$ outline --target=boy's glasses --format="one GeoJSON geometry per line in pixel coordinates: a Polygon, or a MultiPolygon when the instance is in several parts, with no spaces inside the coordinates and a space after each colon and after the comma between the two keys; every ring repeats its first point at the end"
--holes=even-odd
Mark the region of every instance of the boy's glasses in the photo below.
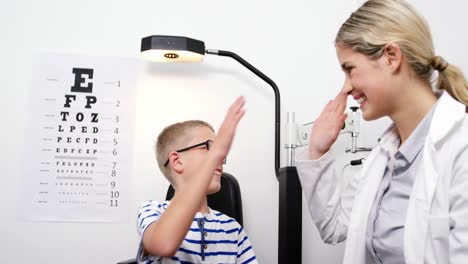
{"type": "MultiPolygon", "coordinates": [[[[198,147],[205,146],[206,149],[209,150],[211,145],[214,142],[211,140],[207,140],[201,143],[190,146],[179,150],[174,151],[179,153],[190,150],[198,147]]],[[[165,168],[168,165],[169,161],[169,159],[168,158],[164,165],[165,168]]],[[[226,164],[226,159],[224,159],[223,164],[226,164]]]]}

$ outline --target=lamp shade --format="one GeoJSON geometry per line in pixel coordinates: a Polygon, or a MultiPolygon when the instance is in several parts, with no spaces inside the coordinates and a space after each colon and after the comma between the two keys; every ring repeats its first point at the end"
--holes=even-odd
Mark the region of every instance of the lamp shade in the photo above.
{"type": "Polygon", "coordinates": [[[153,35],[142,38],[141,45],[141,55],[146,59],[159,62],[200,62],[203,60],[205,52],[205,45],[203,41],[198,40],[186,37],[157,35],[153,35]]]}

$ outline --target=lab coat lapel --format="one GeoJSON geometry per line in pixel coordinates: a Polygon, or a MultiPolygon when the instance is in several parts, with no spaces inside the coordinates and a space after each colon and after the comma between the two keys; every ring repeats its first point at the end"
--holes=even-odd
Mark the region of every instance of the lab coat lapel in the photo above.
{"type": "Polygon", "coordinates": [[[417,173],[408,206],[405,226],[404,241],[404,248],[406,263],[413,264],[424,263],[425,249],[426,238],[428,234],[429,220],[433,203],[434,195],[439,182],[440,175],[438,166],[446,165],[443,159],[447,158],[439,153],[444,140],[453,128],[463,120],[465,113],[464,105],[459,103],[451,97],[448,93],[444,92],[440,97],[438,104],[436,107],[424,148],[422,169],[417,173]]]}
{"type": "Polygon", "coordinates": [[[404,251],[406,262],[410,264],[424,263],[425,245],[428,229],[428,224],[431,206],[439,176],[434,166],[434,162],[432,159],[434,156],[433,144],[427,144],[428,140],[426,142],[423,152],[423,160],[422,169],[417,173],[407,211],[404,235],[404,251]]]}
{"type": "Polygon", "coordinates": [[[384,173],[388,158],[386,154],[380,146],[375,148],[367,158],[361,174],[364,180],[363,183],[363,188],[360,189],[356,195],[351,214],[347,238],[347,245],[344,258],[344,263],[365,263],[365,247],[366,231],[369,212],[375,199],[375,196],[384,173]]]}

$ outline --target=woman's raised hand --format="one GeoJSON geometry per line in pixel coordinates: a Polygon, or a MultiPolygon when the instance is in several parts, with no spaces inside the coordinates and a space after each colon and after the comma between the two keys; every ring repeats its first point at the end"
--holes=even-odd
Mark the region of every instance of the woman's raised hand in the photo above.
{"type": "Polygon", "coordinates": [[[341,90],[338,95],[325,106],[320,115],[315,121],[311,133],[309,145],[309,155],[310,159],[314,160],[318,159],[326,153],[337,139],[341,129],[342,129],[347,115],[344,111],[346,107],[346,102],[347,94],[341,90]]]}

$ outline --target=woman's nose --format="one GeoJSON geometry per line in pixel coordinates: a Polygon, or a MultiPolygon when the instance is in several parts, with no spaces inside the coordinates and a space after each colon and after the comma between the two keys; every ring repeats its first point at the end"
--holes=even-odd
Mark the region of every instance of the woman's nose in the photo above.
{"type": "Polygon", "coordinates": [[[352,92],[353,88],[352,84],[351,83],[347,77],[345,80],[341,91],[345,94],[350,94],[352,92]]]}

